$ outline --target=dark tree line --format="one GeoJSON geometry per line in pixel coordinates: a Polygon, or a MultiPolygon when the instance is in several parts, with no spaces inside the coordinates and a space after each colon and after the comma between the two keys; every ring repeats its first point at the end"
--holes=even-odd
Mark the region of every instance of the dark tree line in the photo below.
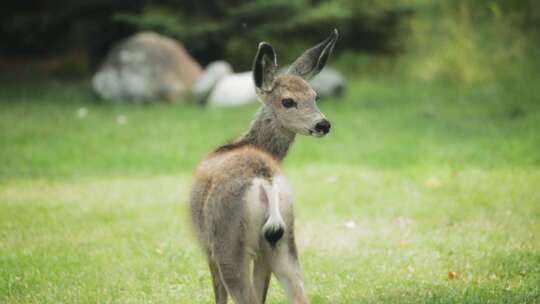
{"type": "MultiPolygon", "coordinates": [[[[236,66],[247,68],[246,56],[250,57],[257,42],[262,39],[272,41],[285,57],[293,57],[301,49],[326,35],[332,27],[338,27],[341,32],[338,51],[353,51],[395,54],[402,50],[406,32],[405,21],[414,17],[415,11],[426,8],[403,1],[347,0],[143,0],[120,1],[116,0],[91,0],[83,1],[61,0],[22,0],[4,4],[0,14],[0,56],[37,57],[63,54],[74,49],[84,50],[93,68],[114,43],[139,30],[153,30],[179,39],[198,60],[204,64],[212,60],[226,58],[236,66]]],[[[453,1],[443,1],[449,9],[465,3],[481,14],[487,14],[490,3],[497,3],[497,8],[504,11],[505,17],[511,12],[517,15],[524,27],[535,27],[540,24],[538,16],[539,5],[537,0],[497,0],[493,1],[457,0],[453,1]]]]}
{"type": "Polygon", "coordinates": [[[74,48],[85,48],[94,62],[98,62],[113,43],[139,30],[153,30],[178,38],[202,63],[225,57],[238,62],[244,54],[243,48],[261,39],[280,41],[287,49],[303,47],[305,43],[310,43],[323,36],[335,26],[341,29],[342,35],[340,43],[343,47],[363,51],[394,52],[398,50],[396,42],[399,30],[399,20],[408,9],[401,7],[386,7],[380,5],[365,11],[362,6],[371,1],[339,1],[277,0],[273,1],[221,0],[196,1],[192,0],[144,0],[122,1],[92,0],[88,1],[50,0],[13,2],[0,13],[0,34],[2,38],[0,53],[6,56],[40,56],[62,53],[74,48]]]}

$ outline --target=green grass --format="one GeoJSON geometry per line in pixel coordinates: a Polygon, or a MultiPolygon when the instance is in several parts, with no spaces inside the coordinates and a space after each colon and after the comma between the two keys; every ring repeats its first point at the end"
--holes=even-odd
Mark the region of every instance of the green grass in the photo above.
{"type": "MultiPolygon", "coordinates": [[[[332,134],[322,139],[299,137],[284,165],[296,195],[298,244],[311,303],[540,303],[540,90],[535,81],[520,83],[501,83],[463,88],[437,84],[424,85],[380,80],[353,81],[346,99],[324,103],[321,108],[333,122],[332,134]],[[455,279],[447,278],[450,271],[458,273],[455,279]],[[356,224],[351,229],[345,225],[350,220],[356,224]]],[[[112,106],[95,102],[88,88],[79,84],[38,83],[30,85],[3,85],[0,91],[0,294],[1,303],[210,303],[213,296],[205,261],[191,235],[187,221],[185,204],[194,166],[211,148],[243,132],[257,107],[234,109],[206,109],[184,105],[112,106]],[[76,113],[83,106],[89,113],[83,120],[76,113]],[[127,124],[117,124],[118,115],[127,116],[127,124]]],[[[269,296],[269,303],[287,303],[274,279],[269,296]]]]}

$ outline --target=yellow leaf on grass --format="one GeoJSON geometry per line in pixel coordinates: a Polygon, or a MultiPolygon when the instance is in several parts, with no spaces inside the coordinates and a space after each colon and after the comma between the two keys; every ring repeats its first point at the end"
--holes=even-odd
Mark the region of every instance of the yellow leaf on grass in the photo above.
{"type": "Polygon", "coordinates": [[[441,181],[436,177],[429,177],[424,183],[424,185],[428,188],[437,188],[441,186],[441,181]]]}

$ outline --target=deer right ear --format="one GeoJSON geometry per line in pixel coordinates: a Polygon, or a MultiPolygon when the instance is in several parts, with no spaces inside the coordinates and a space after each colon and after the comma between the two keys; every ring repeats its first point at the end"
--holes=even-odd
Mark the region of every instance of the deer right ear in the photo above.
{"type": "Polygon", "coordinates": [[[258,49],[253,65],[253,76],[256,88],[258,91],[267,92],[272,90],[275,77],[277,70],[277,61],[275,52],[272,46],[265,42],[261,42],[258,47],[258,49]]]}

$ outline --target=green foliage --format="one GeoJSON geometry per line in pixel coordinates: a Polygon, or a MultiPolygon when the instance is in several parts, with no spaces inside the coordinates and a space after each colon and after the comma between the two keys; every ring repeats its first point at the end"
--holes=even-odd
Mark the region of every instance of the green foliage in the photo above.
{"type": "Polygon", "coordinates": [[[478,82],[489,82],[512,79],[517,80],[537,76],[540,65],[538,27],[534,26],[540,16],[540,7],[536,1],[440,1],[435,4],[426,4],[409,23],[410,39],[407,44],[408,51],[404,53],[397,68],[404,77],[426,81],[443,80],[466,84],[478,82]]]}
{"type": "Polygon", "coordinates": [[[234,6],[221,6],[211,2],[199,8],[198,13],[190,14],[185,10],[172,10],[166,6],[151,5],[146,7],[142,15],[132,14],[118,15],[116,19],[141,29],[153,29],[180,38],[203,62],[219,58],[225,58],[233,63],[237,69],[248,69],[254,46],[261,40],[270,40],[280,51],[280,58],[284,61],[292,60],[304,48],[326,34],[329,28],[338,27],[342,32],[336,53],[345,55],[339,64],[351,74],[392,73],[402,78],[426,81],[444,80],[464,84],[510,79],[516,80],[538,72],[540,66],[539,37],[540,19],[540,6],[537,1],[527,0],[503,1],[412,1],[370,1],[334,0],[312,1],[305,0],[289,1],[240,1],[234,6]]]}
{"type": "Polygon", "coordinates": [[[173,9],[171,4],[148,4],[141,14],[121,13],[116,14],[115,20],[131,25],[140,30],[152,30],[176,37],[186,45],[203,63],[213,59],[226,59],[233,62],[236,67],[249,68],[245,55],[249,51],[249,59],[258,41],[268,40],[278,45],[287,45],[279,53],[287,59],[291,59],[309,45],[319,40],[335,27],[340,28],[342,36],[340,44],[345,48],[391,52],[396,50],[397,30],[401,8],[381,4],[372,1],[330,0],[319,1],[297,0],[281,0],[275,1],[260,0],[256,1],[239,1],[236,5],[224,6],[211,2],[198,8],[188,7],[173,9]],[[358,38],[359,32],[363,37],[358,38]]]}
{"type": "Polygon", "coordinates": [[[86,3],[62,1],[53,4],[43,1],[31,11],[22,3],[9,10],[0,12],[0,33],[3,37],[0,53],[14,55],[49,54],[55,63],[70,58],[65,53],[85,53],[91,58],[90,63],[65,62],[68,68],[58,67],[62,74],[70,75],[77,71],[88,71],[88,67],[96,67],[112,45],[136,31],[153,30],[176,38],[182,42],[196,59],[204,65],[210,61],[218,59],[229,60],[237,71],[249,69],[254,51],[260,40],[270,41],[278,50],[280,62],[286,65],[302,51],[325,36],[332,28],[337,27],[341,33],[334,60],[342,56],[339,66],[351,74],[362,75],[391,74],[399,78],[432,82],[441,80],[464,84],[526,78],[536,75],[540,67],[540,2],[533,0],[444,0],[438,1],[416,0],[399,1],[395,0],[376,1],[372,0],[246,0],[224,1],[220,0],[200,1],[162,0],[156,1],[140,0],[123,3],[100,0],[93,0],[86,3]],[[69,26],[75,20],[76,26],[69,26]]]}

